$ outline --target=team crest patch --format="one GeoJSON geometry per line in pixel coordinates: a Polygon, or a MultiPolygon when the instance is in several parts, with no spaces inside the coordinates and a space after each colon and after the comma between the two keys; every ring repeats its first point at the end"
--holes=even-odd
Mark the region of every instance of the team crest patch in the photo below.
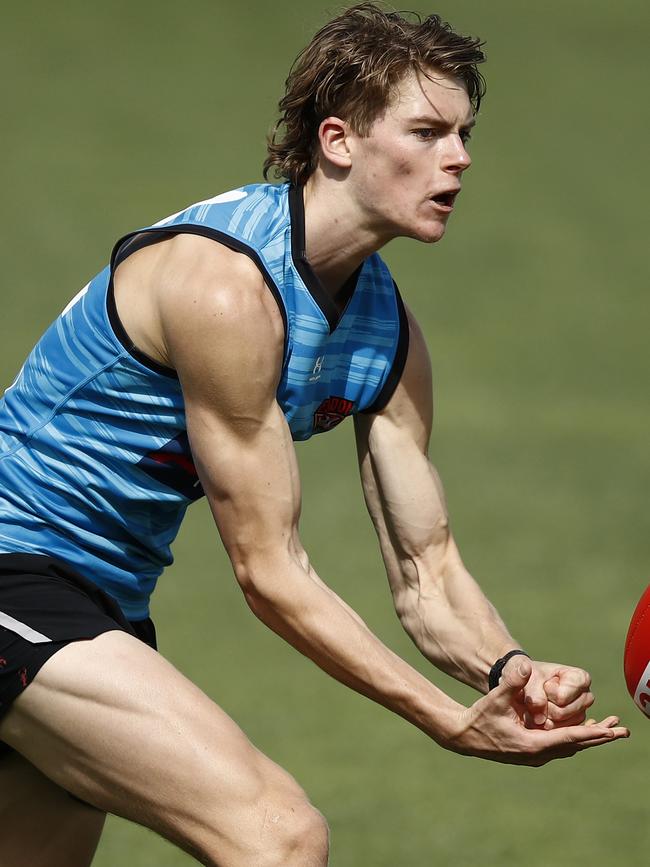
{"type": "Polygon", "coordinates": [[[314,414],[314,432],[325,431],[329,431],[341,422],[346,417],[352,413],[354,406],[354,402],[345,398],[337,397],[329,397],[322,402],[314,414]]]}
{"type": "Polygon", "coordinates": [[[197,500],[204,495],[192,457],[187,432],[183,432],[158,449],[150,452],[141,459],[138,464],[144,472],[191,500],[197,500]]]}

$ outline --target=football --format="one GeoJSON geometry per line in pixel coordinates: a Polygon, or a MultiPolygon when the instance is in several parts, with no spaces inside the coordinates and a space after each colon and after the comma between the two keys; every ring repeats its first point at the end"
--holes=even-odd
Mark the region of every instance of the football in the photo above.
{"type": "Polygon", "coordinates": [[[647,586],[635,609],[629,627],[626,640],[624,654],[624,671],[627,688],[635,703],[646,716],[650,717],[650,585],[647,586]]]}

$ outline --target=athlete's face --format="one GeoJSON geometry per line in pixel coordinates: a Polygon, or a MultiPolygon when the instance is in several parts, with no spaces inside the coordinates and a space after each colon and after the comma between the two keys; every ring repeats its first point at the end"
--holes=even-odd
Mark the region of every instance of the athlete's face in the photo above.
{"type": "Polygon", "coordinates": [[[352,160],[350,179],[353,183],[357,200],[369,224],[385,240],[399,235],[434,243],[442,237],[461,185],[461,178],[471,161],[465,146],[474,121],[472,108],[465,88],[458,80],[433,71],[430,78],[412,73],[402,80],[385,114],[375,121],[367,137],[353,136],[351,140],[352,160]]]}

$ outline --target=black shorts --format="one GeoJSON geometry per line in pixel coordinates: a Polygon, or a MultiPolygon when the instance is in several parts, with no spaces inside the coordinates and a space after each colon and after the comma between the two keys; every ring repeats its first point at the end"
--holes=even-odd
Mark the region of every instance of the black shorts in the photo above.
{"type": "MultiPolygon", "coordinates": [[[[62,647],[74,641],[87,640],[109,631],[121,630],[136,636],[156,650],[155,624],[150,620],[128,621],[114,599],[62,562],[44,555],[0,554],[0,718],[7,712],[13,701],[29,684],[46,661],[62,647]]],[[[0,755],[9,748],[0,740],[0,755]]]]}

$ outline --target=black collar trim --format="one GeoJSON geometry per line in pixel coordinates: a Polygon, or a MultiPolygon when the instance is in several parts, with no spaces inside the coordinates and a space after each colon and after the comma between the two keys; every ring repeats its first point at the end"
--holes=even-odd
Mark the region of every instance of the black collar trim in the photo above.
{"type": "Polygon", "coordinates": [[[289,207],[291,227],[291,251],[293,262],[308,291],[328,322],[330,334],[336,329],[343,316],[356,287],[362,266],[355,270],[342,287],[342,299],[343,304],[341,311],[326,290],[307,259],[305,249],[305,216],[304,211],[303,188],[292,184],[289,190],[289,207]]]}

